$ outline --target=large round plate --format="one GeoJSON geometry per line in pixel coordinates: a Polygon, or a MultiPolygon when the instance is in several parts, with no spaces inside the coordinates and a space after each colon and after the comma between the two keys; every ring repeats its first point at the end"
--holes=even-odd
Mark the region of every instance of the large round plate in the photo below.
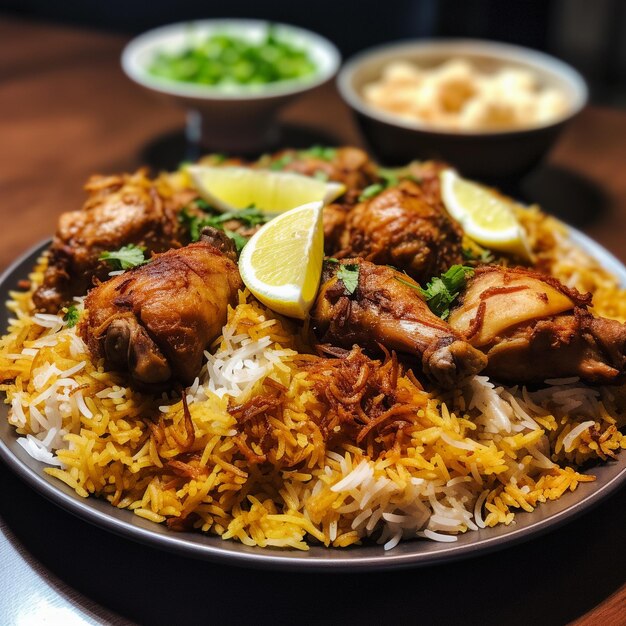
{"type": "MultiPolygon", "coordinates": [[[[14,431],[7,421],[8,406],[0,406],[0,458],[32,487],[56,504],[90,522],[130,539],[192,557],[250,567],[290,570],[376,570],[422,566],[465,558],[509,546],[551,530],[593,507],[623,485],[626,480],[626,452],[618,460],[593,469],[597,481],[580,484],[576,491],[565,495],[557,501],[542,504],[532,513],[517,513],[514,524],[464,533],[455,543],[441,543],[418,540],[404,542],[386,553],[381,546],[371,545],[341,549],[314,547],[307,552],[246,547],[239,543],[197,533],[170,532],[165,526],[152,523],[124,510],[117,509],[106,502],[93,498],[83,499],[63,483],[43,473],[44,465],[30,457],[17,443],[14,431]]],[[[10,290],[15,289],[19,280],[27,276],[47,242],[38,246],[16,261],[0,279],[0,302],[6,301],[10,290]]],[[[572,229],[572,238],[597,259],[626,285],[626,267],[599,245],[581,233],[572,229]]],[[[7,328],[7,311],[3,306],[0,312],[0,331],[7,328]]]]}

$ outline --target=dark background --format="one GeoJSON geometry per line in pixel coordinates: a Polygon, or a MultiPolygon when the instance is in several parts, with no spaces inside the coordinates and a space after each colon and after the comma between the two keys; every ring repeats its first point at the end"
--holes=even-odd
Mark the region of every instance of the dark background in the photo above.
{"type": "Polygon", "coordinates": [[[246,17],[267,19],[295,24],[319,32],[333,41],[346,57],[370,46],[396,39],[451,36],[486,38],[520,44],[546,51],[571,63],[581,71],[590,83],[593,102],[626,107],[626,36],[626,2],[618,0],[317,0],[310,2],[291,0],[94,0],[0,0],[0,11],[43,20],[70,23],[99,29],[131,34],[171,22],[214,17],[246,17]]]}

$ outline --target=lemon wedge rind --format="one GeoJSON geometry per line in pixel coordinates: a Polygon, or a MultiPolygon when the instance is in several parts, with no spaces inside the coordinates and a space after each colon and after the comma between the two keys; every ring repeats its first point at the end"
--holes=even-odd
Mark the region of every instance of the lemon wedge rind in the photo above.
{"type": "Polygon", "coordinates": [[[222,212],[230,212],[244,209],[253,206],[268,214],[278,214],[310,202],[319,201],[328,204],[343,194],[346,189],[344,185],[337,182],[325,181],[291,172],[277,172],[238,166],[223,166],[189,165],[187,170],[195,187],[203,198],[213,207],[222,212]]]}

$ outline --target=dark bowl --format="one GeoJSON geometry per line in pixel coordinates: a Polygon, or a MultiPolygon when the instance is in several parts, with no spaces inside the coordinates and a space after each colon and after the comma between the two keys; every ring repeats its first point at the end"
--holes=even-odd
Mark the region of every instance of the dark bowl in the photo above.
{"type": "Polygon", "coordinates": [[[466,175],[487,179],[498,179],[522,175],[538,163],[554,143],[562,129],[577,115],[587,102],[588,94],[586,85],[579,73],[566,64],[550,56],[528,49],[496,42],[465,40],[435,40],[390,44],[363,52],[348,61],[338,76],[338,88],[343,98],[351,107],[370,146],[380,161],[388,165],[399,165],[414,159],[441,159],[450,163],[466,175]],[[412,62],[424,67],[435,66],[455,56],[469,60],[478,67],[487,71],[504,66],[531,70],[537,77],[541,85],[558,88],[565,94],[570,105],[566,114],[546,125],[503,131],[450,131],[405,119],[367,104],[362,95],[363,86],[379,78],[383,69],[389,62],[402,60],[412,62]]]}

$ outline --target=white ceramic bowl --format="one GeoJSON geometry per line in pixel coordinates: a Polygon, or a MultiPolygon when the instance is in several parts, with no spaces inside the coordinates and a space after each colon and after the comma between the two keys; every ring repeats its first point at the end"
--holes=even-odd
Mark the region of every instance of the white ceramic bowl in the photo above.
{"type": "Polygon", "coordinates": [[[327,82],[335,75],[340,65],[341,57],[336,47],[326,39],[310,31],[289,25],[272,23],[277,37],[306,50],[317,69],[310,76],[263,85],[232,85],[226,86],[200,85],[167,79],[150,74],[148,68],[157,53],[162,51],[173,52],[183,49],[190,41],[203,39],[215,33],[225,33],[238,36],[254,41],[262,41],[270,23],[260,20],[234,19],[213,19],[173,24],[149,31],[132,40],[123,51],[121,61],[124,72],[135,82],[155,94],[200,114],[202,118],[202,143],[209,149],[232,152],[252,152],[263,148],[272,132],[274,119],[278,109],[294,98],[327,82]]]}
{"type": "Polygon", "coordinates": [[[536,164],[551,146],[564,126],[585,106],[588,96],[586,84],[578,72],[558,59],[534,50],[503,43],[479,40],[448,40],[443,39],[392,43],[365,51],[355,56],[344,65],[338,77],[338,87],[342,96],[354,111],[363,131],[379,158],[386,163],[402,163],[414,158],[440,158],[453,164],[469,175],[495,178],[519,175],[536,164]],[[424,67],[436,66],[449,59],[458,57],[470,60],[478,67],[489,71],[503,66],[527,69],[537,77],[540,84],[562,90],[570,104],[565,114],[541,126],[498,131],[453,131],[402,118],[368,104],[363,97],[364,86],[380,77],[384,67],[394,61],[409,61],[424,67]]]}

